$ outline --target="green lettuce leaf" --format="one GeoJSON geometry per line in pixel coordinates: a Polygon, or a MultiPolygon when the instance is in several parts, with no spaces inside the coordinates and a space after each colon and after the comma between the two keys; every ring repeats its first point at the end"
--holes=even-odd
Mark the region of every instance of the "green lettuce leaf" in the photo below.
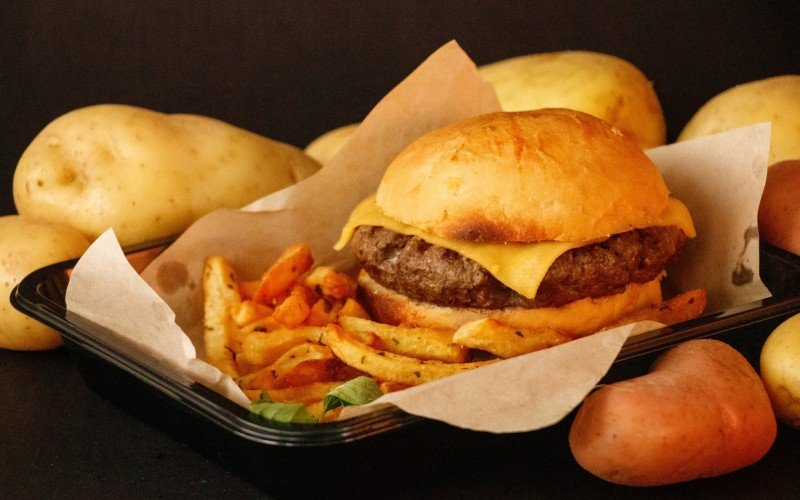
{"type": "Polygon", "coordinates": [[[263,392],[261,398],[251,403],[250,409],[251,413],[263,419],[276,422],[287,423],[314,423],[318,421],[308,414],[304,406],[298,403],[280,403],[272,402],[266,392],[263,392]]]}
{"type": "Polygon", "coordinates": [[[377,382],[372,378],[365,376],[360,376],[332,389],[323,399],[323,415],[330,410],[341,406],[358,405],[369,403],[382,395],[382,393],[377,382]]]}

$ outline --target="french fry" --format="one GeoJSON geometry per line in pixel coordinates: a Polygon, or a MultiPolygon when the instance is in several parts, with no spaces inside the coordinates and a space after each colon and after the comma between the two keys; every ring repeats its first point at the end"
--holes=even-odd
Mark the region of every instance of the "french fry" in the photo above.
{"type": "Polygon", "coordinates": [[[239,332],[239,337],[240,335],[242,341],[246,335],[252,332],[268,332],[284,327],[275,320],[272,315],[260,318],[259,318],[250,323],[240,327],[239,332]]]}
{"type": "Polygon", "coordinates": [[[258,400],[261,396],[262,391],[259,389],[243,389],[244,394],[252,401],[258,400]]]}
{"type": "Polygon", "coordinates": [[[302,361],[290,369],[279,373],[276,381],[275,388],[281,388],[304,385],[316,382],[336,380],[337,365],[341,365],[341,362],[333,356],[326,359],[314,359],[302,361]]]}
{"type": "Polygon", "coordinates": [[[380,380],[395,382],[407,385],[417,385],[480,367],[493,362],[457,363],[446,363],[434,360],[422,360],[389,352],[377,350],[357,341],[353,336],[343,330],[341,326],[334,324],[327,326],[326,341],[336,356],[349,366],[373,376],[380,380]]]}
{"type": "Polygon", "coordinates": [[[239,306],[241,299],[233,270],[222,257],[210,257],[206,262],[203,278],[204,300],[204,333],[205,359],[224,373],[234,377],[238,376],[232,344],[237,327],[231,315],[231,311],[239,306]]]}
{"type": "Polygon", "coordinates": [[[384,381],[379,384],[379,387],[382,393],[385,394],[398,391],[403,390],[409,387],[409,386],[395,382],[384,381]]]}
{"type": "Polygon", "coordinates": [[[313,292],[301,285],[296,285],[292,289],[290,294],[281,302],[275,308],[272,317],[279,323],[287,327],[292,327],[300,325],[305,321],[309,314],[311,309],[311,305],[315,299],[313,292]]]}
{"type": "Polygon", "coordinates": [[[327,411],[324,416],[322,415],[323,405],[322,400],[304,405],[308,414],[317,419],[323,422],[329,422],[336,421],[343,407],[338,407],[327,411]]]}
{"type": "Polygon", "coordinates": [[[263,368],[263,365],[255,365],[251,363],[246,359],[245,355],[241,352],[237,352],[234,356],[238,374],[244,374],[251,373],[260,369],[263,368]]]}
{"type": "MultiPolygon", "coordinates": [[[[384,348],[383,341],[372,332],[368,331],[350,331],[349,334],[357,341],[368,346],[375,348],[380,350],[384,348]]],[[[327,344],[327,328],[326,330],[326,335],[322,337],[322,342],[327,344]]]]}
{"type": "Polygon", "coordinates": [[[347,298],[344,304],[338,312],[338,317],[352,317],[361,318],[369,320],[370,316],[360,303],[355,300],[351,298],[347,298]]]}
{"type": "Polygon", "coordinates": [[[322,400],[327,393],[343,383],[340,381],[324,381],[280,389],[266,390],[272,401],[277,402],[298,402],[305,405],[311,403],[322,400]]]}
{"type": "Polygon", "coordinates": [[[261,318],[269,316],[273,313],[273,308],[251,300],[242,300],[239,304],[232,307],[231,310],[231,314],[235,323],[241,327],[253,322],[261,318]]]}
{"type": "Polygon", "coordinates": [[[540,350],[572,340],[570,336],[552,328],[522,329],[514,328],[503,324],[492,318],[484,318],[466,323],[457,329],[452,337],[453,341],[463,346],[486,351],[502,358],[508,358],[540,350]]]}
{"type": "Polygon", "coordinates": [[[319,298],[311,307],[308,315],[305,320],[306,325],[319,326],[325,326],[336,321],[338,314],[338,312],[342,305],[339,301],[331,303],[325,298],[319,298]]]}
{"type": "Polygon", "coordinates": [[[655,321],[667,325],[672,325],[695,318],[701,315],[706,306],[707,300],[705,289],[694,289],[686,292],[663,302],[659,305],[642,309],[625,316],[608,328],[641,321],[655,321]]]}
{"type": "Polygon", "coordinates": [[[242,352],[250,364],[263,366],[270,365],[276,362],[285,352],[294,347],[309,342],[320,342],[326,332],[324,328],[314,327],[300,327],[291,329],[281,328],[266,333],[260,332],[252,332],[246,336],[242,342],[242,352]]]}
{"type": "Polygon", "coordinates": [[[357,286],[355,281],[345,274],[336,272],[332,267],[326,266],[317,266],[304,278],[303,283],[321,296],[334,299],[355,298],[355,294],[357,286]]]}
{"type": "Polygon", "coordinates": [[[252,300],[260,284],[260,280],[254,280],[250,281],[242,281],[238,282],[240,294],[243,300],[252,300]]]}
{"type": "Polygon", "coordinates": [[[296,370],[302,370],[304,383],[296,383],[290,385],[304,385],[311,382],[322,381],[327,373],[327,364],[308,363],[312,361],[325,361],[333,359],[334,355],[329,347],[316,343],[307,341],[287,350],[273,363],[267,367],[257,372],[251,377],[244,377],[247,387],[251,389],[277,389],[289,386],[289,379],[298,381],[296,370]],[[299,368],[303,363],[307,366],[299,368]],[[309,376],[308,371],[313,371],[309,376]]]}
{"type": "Polygon", "coordinates": [[[298,244],[289,247],[280,255],[276,261],[264,274],[253,296],[253,300],[270,306],[275,298],[286,292],[299,277],[309,269],[313,263],[310,248],[305,244],[298,244]]]}
{"type": "Polygon", "coordinates": [[[339,317],[339,323],[346,332],[372,332],[381,340],[386,350],[400,355],[429,360],[437,360],[449,363],[460,363],[466,360],[469,350],[453,341],[453,335],[451,331],[423,328],[414,328],[388,325],[356,317],[346,317],[339,317]]]}
{"type": "MultiPolygon", "coordinates": [[[[342,407],[338,407],[327,411],[320,419],[321,422],[335,422],[338,420],[341,413],[343,409],[342,407]]],[[[322,402],[318,403],[321,407],[322,402]]]]}

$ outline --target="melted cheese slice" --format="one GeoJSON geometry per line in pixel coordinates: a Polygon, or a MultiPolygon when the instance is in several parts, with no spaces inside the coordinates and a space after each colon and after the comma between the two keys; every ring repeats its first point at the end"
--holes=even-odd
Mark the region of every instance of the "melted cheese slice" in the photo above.
{"type": "MultiPolygon", "coordinates": [[[[585,245],[588,242],[566,242],[548,241],[533,243],[479,243],[447,239],[387,217],[378,207],[373,194],[364,200],[355,208],[343,229],[339,240],[333,248],[340,250],[349,242],[357,226],[381,226],[401,234],[419,237],[429,243],[449,249],[475,261],[486,269],[502,283],[529,299],[535,297],[537,290],[547,271],[556,259],[566,251],[585,245]]],[[[681,228],[688,237],[693,238],[696,234],[688,209],[678,199],[670,198],[667,208],[654,225],[661,226],[673,225],[681,228]]]]}

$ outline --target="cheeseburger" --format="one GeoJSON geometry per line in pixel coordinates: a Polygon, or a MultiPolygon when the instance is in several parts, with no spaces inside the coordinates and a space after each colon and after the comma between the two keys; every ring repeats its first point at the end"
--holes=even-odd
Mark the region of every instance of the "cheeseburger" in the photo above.
{"type": "Polygon", "coordinates": [[[544,109],[524,112],[502,112],[474,117],[431,132],[414,141],[389,165],[375,194],[355,207],[336,247],[350,243],[362,267],[358,280],[365,299],[377,321],[450,329],[482,317],[491,317],[516,328],[553,328],[574,337],[591,334],[641,309],[656,306],[662,302],[660,282],[666,266],[675,259],[687,239],[696,235],[687,207],[671,196],[656,166],[633,141],[607,123],[588,114],[566,109],[544,109]]]}

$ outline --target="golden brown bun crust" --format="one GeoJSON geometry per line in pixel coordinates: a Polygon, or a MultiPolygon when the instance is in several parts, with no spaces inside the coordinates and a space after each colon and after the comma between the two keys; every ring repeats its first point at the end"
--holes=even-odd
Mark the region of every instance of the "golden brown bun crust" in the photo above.
{"type": "Polygon", "coordinates": [[[594,333],[635,311],[661,303],[660,276],[654,280],[644,284],[630,284],[624,293],[597,299],[583,299],[559,308],[526,309],[522,308],[508,308],[499,310],[445,307],[417,301],[384,287],[373,279],[362,269],[357,279],[364,297],[376,321],[395,325],[404,324],[450,330],[455,330],[464,323],[489,316],[509,326],[522,329],[543,327],[554,328],[574,337],[580,337],[594,333]]]}
{"type": "Polygon", "coordinates": [[[800,159],[784,161],[771,166],[767,171],[767,177],[759,208],[758,216],[759,234],[771,244],[784,249],[800,256],[800,196],[800,159]]]}
{"type": "Polygon", "coordinates": [[[635,143],[605,122],[590,115],[572,110],[547,109],[513,113],[501,112],[470,118],[424,135],[409,146],[389,165],[377,192],[376,203],[389,217],[446,238],[471,241],[530,242],[549,240],[582,242],[607,237],[612,234],[652,225],[668,203],[668,191],[658,169],[635,143]]]}

